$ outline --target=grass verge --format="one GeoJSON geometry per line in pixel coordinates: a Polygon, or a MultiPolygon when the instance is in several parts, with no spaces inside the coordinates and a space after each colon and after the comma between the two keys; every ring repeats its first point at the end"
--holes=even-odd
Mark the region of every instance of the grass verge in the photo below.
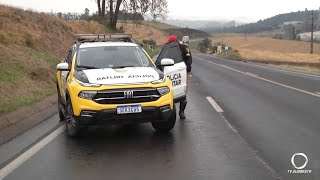
{"type": "Polygon", "coordinates": [[[23,65],[18,62],[14,60],[10,61],[6,60],[4,60],[0,62],[0,81],[13,83],[18,82],[19,82],[20,78],[24,76],[26,73],[26,69],[23,65]]]}
{"type": "Polygon", "coordinates": [[[240,54],[239,51],[235,50],[230,50],[232,51],[224,52],[217,54],[217,56],[227,59],[236,60],[243,60],[243,59],[240,54]]]}
{"type": "Polygon", "coordinates": [[[59,59],[56,58],[49,54],[45,52],[36,52],[38,53],[33,53],[32,56],[33,57],[36,59],[38,59],[42,60],[46,62],[50,65],[51,68],[55,69],[57,64],[60,62],[59,59]]]}
{"type": "Polygon", "coordinates": [[[291,70],[299,72],[313,74],[320,75],[320,68],[307,66],[308,65],[304,66],[288,65],[270,65],[270,66],[281,69],[287,70],[291,70]]]}
{"type": "MultiPolygon", "coordinates": [[[[30,105],[43,99],[48,96],[53,94],[56,92],[56,88],[52,87],[46,87],[48,88],[38,89],[37,89],[33,91],[29,94],[25,96],[19,97],[12,97],[10,102],[5,102],[0,104],[0,112],[7,112],[12,111],[24,106],[29,105],[30,105]]],[[[0,98],[2,98],[1,95],[0,98]]]]}

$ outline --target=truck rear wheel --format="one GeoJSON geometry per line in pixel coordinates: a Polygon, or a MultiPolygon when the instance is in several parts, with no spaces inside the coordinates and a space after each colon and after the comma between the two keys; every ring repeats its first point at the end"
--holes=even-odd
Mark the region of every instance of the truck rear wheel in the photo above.
{"type": "Polygon", "coordinates": [[[63,107],[62,103],[61,102],[61,95],[57,84],[58,101],[58,110],[59,114],[60,122],[65,120],[65,118],[61,108],[63,107]]]}

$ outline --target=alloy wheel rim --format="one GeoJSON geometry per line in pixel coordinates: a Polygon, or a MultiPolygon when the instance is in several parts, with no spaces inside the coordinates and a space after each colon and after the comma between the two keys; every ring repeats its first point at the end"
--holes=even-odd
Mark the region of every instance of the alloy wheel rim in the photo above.
{"type": "Polygon", "coordinates": [[[67,123],[70,128],[75,128],[76,127],[76,123],[75,120],[72,115],[73,113],[73,111],[71,105],[69,105],[68,108],[68,119],[67,123]]]}

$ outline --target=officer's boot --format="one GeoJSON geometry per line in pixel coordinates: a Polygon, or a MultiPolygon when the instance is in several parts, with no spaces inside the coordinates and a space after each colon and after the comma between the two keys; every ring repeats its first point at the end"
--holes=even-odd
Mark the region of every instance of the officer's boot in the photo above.
{"type": "Polygon", "coordinates": [[[183,101],[181,102],[180,103],[180,108],[179,113],[180,119],[186,119],[186,117],[184,111],[186,107],[187,103],[187,101],[183,101]]]}

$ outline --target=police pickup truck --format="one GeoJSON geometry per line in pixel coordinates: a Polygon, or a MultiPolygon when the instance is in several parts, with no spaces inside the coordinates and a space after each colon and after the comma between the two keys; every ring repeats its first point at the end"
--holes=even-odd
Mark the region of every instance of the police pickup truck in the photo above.
{"type": "Polygon", "coordinates": [[[158,61],[156,66],[146,52],[137,44],[131,39],[131,35],[125,34],[82,34],[76,36],[76,42],[71,48],[65,61],[57,65],[57,88],[60,120],[65,120],[68,135],[73,136],[78,136],[82,130],[90,125],[113,124],[125,124],[150,122],[156,131],[169,131],[174,127],[176,120],[176,111],[173,99],[173,93],[177,96],[183,95],[184,91],[184,78],[186,78],[184,68],[182,64],[176,63],[172,59],[164,58],[158,61]],[[165,69],[169,78],[158,68],[165,69]]]}

